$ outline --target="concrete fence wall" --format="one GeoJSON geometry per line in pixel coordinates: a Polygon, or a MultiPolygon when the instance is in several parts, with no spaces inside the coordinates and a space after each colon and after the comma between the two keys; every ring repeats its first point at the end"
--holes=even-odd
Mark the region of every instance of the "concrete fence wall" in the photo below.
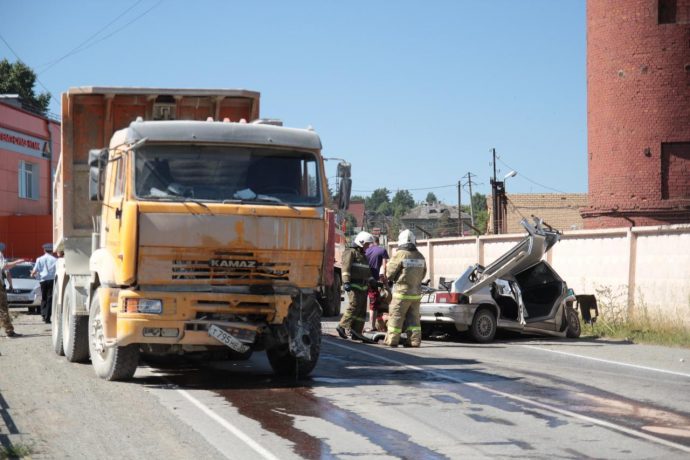
{"type": "MultiPolygon", "coordinates": [[[[546,255],[547,260],[577,294],[597,294],[600,303],[610,308],[617,307],[622,314],[630,314],[636,309],[644,309],[653,317],[662,316],[672,321],[681,321],[690,326],[690,225],[682,225],[566,231],[560,241],[546,255]]],[[[502,255],[523,238],[525,234],[445,238],[418,241],[418,249],[426,256],[433,285],[437,287],[440,276],[450,280],[456,278],[469,266],[478,263],[487,265],[502,255]]],[[[392,244],[391,253],[395,250],[392,244]]]]}

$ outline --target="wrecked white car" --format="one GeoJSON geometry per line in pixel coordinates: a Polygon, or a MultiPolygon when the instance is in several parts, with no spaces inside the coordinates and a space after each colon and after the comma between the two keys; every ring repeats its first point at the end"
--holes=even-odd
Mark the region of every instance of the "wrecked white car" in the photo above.
{"type": "Polygon", "coordinates": [[[556,336],[579,337],[581,326],[577,310],[577,299],[573,292],[548,263],[541,258],[560,238],[560,233],[536,219],[534,225],[523,219],[522,224],[529,234],[509,251],[487,267],[476,264],[470,267],[456,280],[442,284],[441,288],[426,295],[422,300],[420,309],[423,335],[428,337],[442,333],[467,331],[474,340],[481,343],[492,342],[498,328],[527,333],[536,333],[556,336]]]}

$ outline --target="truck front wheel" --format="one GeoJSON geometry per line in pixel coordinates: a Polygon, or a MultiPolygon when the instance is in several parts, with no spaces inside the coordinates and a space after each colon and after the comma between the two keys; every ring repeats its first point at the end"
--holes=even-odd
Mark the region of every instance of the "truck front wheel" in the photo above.
{"type": "Polygon", "coordinates": [[[101,316],[100,296],[98,290],[94,293],[91,305],[88,324],[89,336],[89,349],[91,357],[91,361],[97,376],[102,379],[110,381],[125,380],[132,378],[135,372],[139,362],[140,349],[138,344],[133,344],[123,347],[119,346],[107,347],[105,339],[104,328],[101,316]]]}
{"type": "Polygon", "coordinates": [[[303,301],[302,305],[296,304],[289,309],[287,321],[288,343],[280,343],[266,349],[267,357],[272,368],[276,375],[293,377],[298,378],[307,376],[315,367],[319,358],[321,343],[321,308],[313,298],[299,299],[303,301]]]}
{"type": "Polygon", "coordinates": [[[318,353],[316,356],[312,355],[309,360],[300,359],[296,358],[290,353],[288,345],[284,345],[266,350],[268,360],[275,374],[279,376],[284,376],[297,378],[304,377],[310,374],[317,364],[318,358],[318,353]]]}

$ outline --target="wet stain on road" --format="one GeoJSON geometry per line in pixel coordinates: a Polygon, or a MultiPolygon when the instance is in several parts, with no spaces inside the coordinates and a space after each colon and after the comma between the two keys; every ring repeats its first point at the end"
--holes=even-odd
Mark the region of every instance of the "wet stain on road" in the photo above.
{"type": "MultiPolygon", "coordinates": [[[[664,439],[684,445],[690,445],[690,415],[651,405],[583,384],[575,384],[571,381],[561,379],[555,376],[536,372],[524,372],[529,375],[551,383],[550,385],[532,385],[511,386],[510,393],[549,404],[560,409],[571,411],[583,415],[598,418],[618,425],[648,433],[664,439]]],[[[510,410],[510,406],[538,417],[552,418],[519,403],[508,400],[501,402],[494,400],[505,409],[510,410]]],[[[563,417],[553,417],[553,420],[561,424],[567,423],[563,417]]],[[[463,389],[461,394],[467,398],[467,391],[463,389]]]]}
{"type": "MultiPolygon", "coordinates": [[[[326,398],[316,396],[312,388],[321,386],[355,388],[361,385],[384,385],[386,381],[391,384],[404,385],[418,384],[408,380],[409,375],[397,374],[394,380],[390,374],[382,375],[383,381],[365,369],[342,374],[342,365],[337,368],[323,371],[323,375],[304,380],[284,379],[274,377],[271,372],[253,364],[236,365],[227,370],[191,364],[173,364],[164,368],[158,367],[162,376],[171,384],[188,389],[201,389],[213,391],[229,402],[242,415],[258,422],[262,428],[292,443],[294,453],[305,459],[326,459],[338,456],[362,455],[355,445],[352,452],[333,452],[326,441],[296,427],[297,418],[309,417],[326,421],[343,429],[360,436],[390,455],[400,458],[429,459],[444,459],[448,457],[412,441],[409,434],[381,426],[353,411],[337,406],[326,398]],[[335,375],[345,375],[349,378],[336,378],[335,375]]],[[[160,386],[159,378],[153,377],[148,379],[139,379],[140,383],[160,386]]]]}
{"type": "MultiPolygon", "coordinates": [[[[690,444],[690,419],[688,415],[630,400],[607,391],[540,373],[527,371],[520,378],[508,378],[475,368],[474,362],[448,359],[431,359],[434,371],[428,372],[399,365],[376,362],[355,353],[338,351],[324,356],[312,379],[300,381],[287,381],[274,378],[270,369],[251,363],[238,363],[224,369],[205,369],[200,372],[172,372],[168,378],[183,387],[212,390],[223,397],[244,416],[256,421],[266,430],[292,443],[295,454],[308,459],[321,459],[344,455],[361,455],[353,445],[353,452],[333,451],[327,440],[301,429],[299,421],[311,418],[322,420],[362,437],[389,454],[401,458],[433,459],[446,457],[433,450],[414,443],[406,433],[384,427],[328,399],[315,394],[314,389],[320,387],[353,389],[345,398],[357,399],[357,387],[394,385],[409,388],[411,397],[427,394],[427,401],[438,401],[452,410],[454,404],[466,416],[478,422],[511,426],[515,424],[505,419],[481,415],[486,407],[508,412],[518,412],[542,421],[545,428],[554,428],[573,423],[573,419],[486,391],[487,387],[577,413],[594,417],[686,445],[690,444]],[[530,383],[531,377],[545,384],[530,383]],[[438,370],[442,366],[455,368],[438,370]]],[[[515,439],[503,440],[526,451],[535,449],[530,443],[515,439]]],[[[412,356],[409,366],[429,364],[421,357],[418,364],[412,356]]],[[[573,449],[567,453],[575,458],[588,458],[573,449]]]]}
{"type": "Polygon", "coordinates": [[[507,420],[495,417],[487,417],[482,415],[476,414],[467,414],[468,417],[478,422],[486,423],[490,423],[508,426],[514,426],[514,423],[507,420]]]}
{"type": "MultiPolygon", "coordinates": [[[[312,417],[325,420],[363,437],[389,454],[401,458],[430,459],[441,459],[447,457],[411,441],[409,435],[392,429],[386,428],[351,411],[343,409],[322,398],[316,397],[308,387],[266,389],[235,391],[226,390],[216,391],[232,404],[243,415],[260,423],[263,428],[293,443],[293,451],[302,458],[313,459],[334,458],[334,454],[325,442],[295,427],[295,417],[312,417]]],[[[338,455],[347,455],[347,452],[338,452],[338,455]]]]}

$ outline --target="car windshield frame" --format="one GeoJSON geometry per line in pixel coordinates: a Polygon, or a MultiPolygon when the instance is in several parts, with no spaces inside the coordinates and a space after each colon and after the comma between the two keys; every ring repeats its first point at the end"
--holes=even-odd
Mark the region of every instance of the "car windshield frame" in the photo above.
{"type": "Polygon", "coordinates": [[[34,266],[30,265],[20,264],[12,267],[8,270],[13,279],[35,279],[31,276],[31,272],[34,266]]]}
{"type": "Polygon", "coordinates": [[[139,201],[191,201],[207,203],[259,203],[314,207],[323,206],[324,201],[321,168],[321,162],[313,151],[265,146],[248,146],[205,144],[147,144],[133,151],[133,195],[139,201]]]}

